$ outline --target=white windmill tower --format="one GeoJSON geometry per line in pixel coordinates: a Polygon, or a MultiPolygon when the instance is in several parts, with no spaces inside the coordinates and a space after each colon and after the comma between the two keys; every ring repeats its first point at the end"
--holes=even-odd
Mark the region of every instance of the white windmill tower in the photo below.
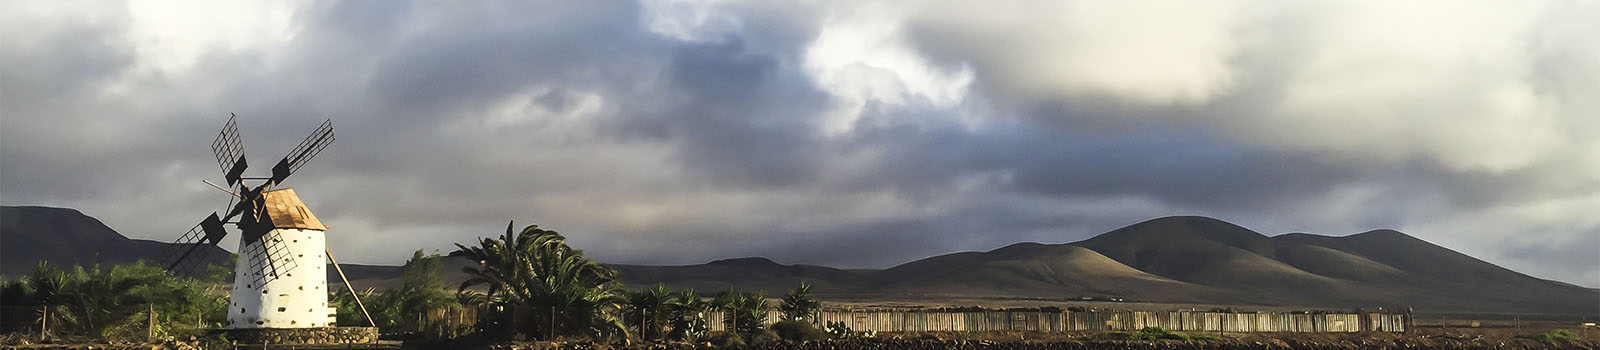
{"type": "Polygon", "coordinates": [[[329,305],[324,262],[332,260],[326,245],[326,227],[308,209],[292,188],[272,189],[333,142],[334,136],[331,120],[325,122],[273,167],[271,177],[243,177],[242,173],[248,165],[244,158],[235,120],[231,118],[211,145],[230,189],[217,186],[233,196],[228,213],[222,216],[215,212],[175,241],[177,249],[169,254],[169,270],[178,273],[191,271],[204,260],[196,254],[202,245],[216,245],[229,233],[224,224],[234,224],[241,233],[227,320],[225,328],[232,330],[317,328],[333,327],[334,308],[329,305]],[[246,182],[258,182],[253,188],[246,182]]]}
{"type": "Polygon", "coordinates": [[[320,262],[325,261],[327,227],[320,222],[303,203],[292,189],[281,189],[263,192],[261,205],[266,218],[261,224],[267,232],[257,240],[241,239],[239,249],[242,261],[271,261],[273,256],[282,256],[277,267],[276,278],[263,278],[274,271],[237,263],[234,270],[236,278],[231,290],[227,328],[294,328],[331,326],[336,309],[329,307],[326,286],[326,272],[320,262]],[[297,261],[306,261],[309,268],[288,265],[297,261]],[[282,252],[273,252],[268,249],[278,249],[282,252]]]}

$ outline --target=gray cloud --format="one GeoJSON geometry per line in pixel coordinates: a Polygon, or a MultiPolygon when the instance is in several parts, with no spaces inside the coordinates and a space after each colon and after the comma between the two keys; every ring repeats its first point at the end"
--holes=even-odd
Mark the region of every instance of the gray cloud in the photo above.
{"type": "MultiPolygon", "coordinates": [[[[499,232],[510,219],[560,230],[597,257],[621,263],[686,264],[738,256],[768,256],[782,262],[872,268],[952,251],[995,248],[1019,241],[1070,242],[1158,215],[1211,215],[1271,234],[1300,231],[1339,234],[1391,227],[1532,275],[1591,285],[1600,284],[1600,264],[1591,253],[1600,203],[1600,154],[1593,117],[1600,50],[1586,37],[1581,5],[1505,9],[1505,22],[1483,22],[1494,4],[1463,5],[1464,13],[1415,30],[1438,36],[1439,47],[1410,50],[1404,45],[1430,37],[1375,37],[1363,31],[1340,31],[1357,20],[1301,7],[1224,4],[1179,18],[1167,16],[1172,9],[1135,2],[1105,8],[1068,2],[1051,11],[884,2],[787,5],[645,1],[454,6],[428,3],[327,2],[301,7],[247,4],[126,8],[64,4],[3,10],[8,40],[0,41],[0,202],[77,207],[134,237],[167,239],[226,200],[198,180],[218,177],[206,146],[229,112],[239,113],[248,155],[255,164],[269,164],[324,118],[334,118],[340,141],[289,182],[335,231],[331,243],[345,261],[396,264],[412,249],[436,249],[499,232]],[[1475,32],[1450,33],[1462,23],[1506,30],[1477,41],[1475,32]],[[245,21],[239,13],[281,14],[245,21]],[[203,18],[235,18],[230,22],[205,24],[203,18]],[[1415,70],[1442,66],[1440,75],[1415,70]]],[[[1367,4],[1340,9],[1379,17],[1408,13],[1367,4]]],[[[1372,26],[1387,30],[1398,24],[1378,18],[1372,26]]]]}

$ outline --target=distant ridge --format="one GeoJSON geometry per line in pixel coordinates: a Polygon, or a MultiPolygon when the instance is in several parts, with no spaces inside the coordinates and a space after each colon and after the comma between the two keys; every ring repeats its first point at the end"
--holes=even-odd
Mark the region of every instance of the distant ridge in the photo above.
{"type": "Polygon", "coordinates": [[[1341,237],[1296,233],[1270,237],[1225,221],[1200,216],[1172,216],[1140,222],[1078,242],[1059,244],[1019,243],[986,252],[961,252],[930,257],[881,270],[841,270],[809,265],[781,265],[762,258],[731,259],[689,266],[644,266],[616,265],[626,282],[633,286],[663,283],[677,287],[783,290],[800,279],[838,288],[818,290],[837,295],[894,298],[969,297],[1070,299],[1110,297],[1144,301],[1242,305],[1274,305],[1353,308],[1364,307],[1409,307],[1432,312],[1541,313],[1575,315],[1600,315],[1600,291],[1524,275],[1393,230],[1377,230],[1341,237]],[[804,268],[806,275],[784,274],[780,270],[804,268]]]}
{"type": "Polygon", "coordinates": [[[1527,276],[1393,230],[1377,230],[1341,237],[1296,233],[1270,237],[1223,221],[1204,217],[1184,216],[1152,219],[1071,244],[1093,249],[1134,268],[1182,281],[1232,290],[1252,299],[1283,304],[1374,305],[1407,305],[1425,309],[1505,312],[1600,313],[1600,291],[1527,276]]]}
{"type": "MultiPolygon", "coordinates": [[[[802,280],[812,282],[819,295],[881,300],[905,300],[947,298],[1029,298],[1053,300],[1088,298],[1118,298],[1135,301],[1351,308],[1360,307],[1411,307],[1427,312],[1535,313],[1600,316],[1600,290],[1536,278],[1512,271],[1393,230],[1377,230],[1340,237],[1295,233],[1270,237],[1221,220],[1193,215],[1149,219],[1078,242],[1057,244],[1019,243],[986,252],[961,252],[930,257],[881,270],[848,270],[812,265],[785,265],[760,257],[737,258],[680,266],[612,265],[632,289],[660,283],[710,294],[727,289],[781,291],[802,280]]],[[[66,265],[93,261],[96,250],[102,263],[119,263],[156,255],[167,243],[128,239],[96,220],[71,209],[39,207],[0,207],[0,270],[9,277],[27,273],[35,261],[48,260],[66,265]]],[[[384,288],[398,285],[402,270],[395,266],[344,264],[344,268],[355,286],[384,288]]],[[[464,280],[459,268],[472,262],[448,257],[443,268],[452,282],[464,280]]]]}
{"type": "MultiPolygon", "coordinates": [[[[32,271],[38,261],[49,261],[61,267],[69,267],[73,265],[90,265],[97,262],[105,265],[124,264],[143,259],[153,265],[160,265],[154,260],[171,245],[165,242],[129,239],[103,223],[74,209],[37,206],[0,206],[0,274],[9,277],[24,275],[32,271]]],[[[205,247],[206,261],[210,263],[223,263],[230,252],[214,247],[205,247]]]]}

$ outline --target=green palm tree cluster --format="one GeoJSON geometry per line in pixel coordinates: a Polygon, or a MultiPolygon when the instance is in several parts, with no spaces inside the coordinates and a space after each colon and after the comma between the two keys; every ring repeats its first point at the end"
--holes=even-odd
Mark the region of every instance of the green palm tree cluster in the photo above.
{"type": "Polygon", "coordinates": [[[664,339],[697,341],[706,336],[709,329],[705,320],[705,314],[714,305],[709,301],[702,298],[692,289],[675,292],[662,283],[654,287],[629,293],[627,307],[624,318],[631,335],[639,336],[644,340],[659,340],[664,339]]]}
{"type": "MultiPolygon", "coordinates": [[[[11,309],[33,310],[34,318],[27,328],[30,332],[43,331],[59,336],[86,336],[107,339],[144,339],[152,330],[158,337],[177,332],[192,332],[198,329],[216,327],[224,321],[227,300],[219,288],[213,288],[219,281],[200,281],[176,277],[161,268],[146,265],[141,261],[131,265],[122,265],[104,269],[97,264],[88,267],[76,266],[69,271],[57,267],[47,262],[40,262],[26,278],[4,282],[0,287],[0,303],[11,309]],[[155,317],[153,331],[151,325],[152,312],[155,317]]],[[[6,332],[22,330],[7,328],[6,332]]]]}
{"type": "Polygon", "coordinates": [[[672,322],[672,330],[668,338],[679,339],[695,342],[705,337],[709,329],[705,319],[705,314],[712,306],[710,302],[699,297],[694,289],[687,289],[677,294],[671,318],[672,322]]]}
{"type": "Polygon", "coordinates": [[[750,335],[758,333],[765,329],[765,324],[771,305],[764,290],[751,294],[741,293],[730,290],[718,294],[714,297],[711,305],[730,317],[724,317],[724,329],[732,330],[739,334],[750,335]]]}
{"type": "Polygon", "coordinates": [[[782,312],[784,320],[805,321],[812,321],[816,311],[820,309],[821,304],[817,299],[810,298],[811,286],[808,282],[800,281],[796,288],[789,290],[781,300],[779,307],[780,312],[782,312]]]}
{"type": "Polygon", "coordinates": [[[671,317],[677,304],[674,292],[663,284],[659,284],[652,288],[628,293],[627,300],[627,310],[625,320],[633,334],[638,334],[642,340],[666,339],[667,334],[665,330],[671,323],[671,317]]]}
{"type": "Polygon", "coordinates": [[[484,285],[490,304],[501,313],[499,328],[510,335],[549,339],[561,336],[586,335],[603,341],[625,336],[625,327],[617,315],[625,299],[625,291],[618,280],[616,271],[585,256],[583,252],[567,245],[565,237],[554,231],[541,229],[536,225],[528,225],[520,231],[513,231],[513,222],[499,239],[482,238],[475,247],[456,244],[458,249],[450,255],[466,257],[478,264],[462,268],[471,277],[461,284],[458,292],[484,285]]]}

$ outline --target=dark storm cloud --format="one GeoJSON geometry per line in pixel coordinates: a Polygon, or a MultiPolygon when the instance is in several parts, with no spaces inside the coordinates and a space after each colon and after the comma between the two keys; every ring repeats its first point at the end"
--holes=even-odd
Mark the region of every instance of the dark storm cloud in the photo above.
{"type": "MultiPolygon", "coordinates": [[[[1280,201],[1320,194],[1333,185],[1354,180],[1359,171],[1311,159],[1251,149],[1217,139],[1203,131],[1151,128],[1110,133],[1078,131],[1027,126],[973,133],[953,125],[940,128],[893,127],[859,130],[860,147],[883,151],[879,186],[943,186],[945,181],[925,181],[951,178],[972,172],[1005,171],[1014,177],[1006,188],[1011,191],[1054,196],[1149,196],[1178,205],[1222,209],[1264,208],[1280,201]]],[[[912,189],[907,193],[918,193],[926,189],[912,189]]]]}
{"type": "MultiPolygon", "coordinates": [[[[160,49],[129,33],[155,24],[122,10],[90,19],[28,14],[38,26],[0,43],[3,60],[0,201],[77,207],[133,237],[165,239],[225,200],[198,179],[218,177],[206,146],[229,112],[238,113],[251,163],[269,164],[324,118],[334,118],[339,141],[289,182],[334,229],[329,243],[351,262],[396,263],[411,249],[448,249],[451,243],[497,234],[509,220],[557,229],[595,256],[619,263],[688,264],[736,256],[765,256],[785,262],[873,268],[958,250],[991,249],[1020,241],[1071,242],[1157,215],[1213,215],[1270,234],[1294,231],[1343,234],[1390,226],[1542,276],[1595,283],[1582,251],[1542,243],[1501,248],[1474,242],[1540,227],[1562,240],[1595,233],[1573,227],[1573,217],[1515,210],[1520,203],[1576,197],[1551,212],[1582,212],[1600,183],[1575,177],[1572,166],[1549,162],[1502,170],[1472,170],[1450,149],[1413,150],[1397,145],[1285,147],[1274,131],[1243,128],[1236,121],[1267,115],[1290,91],[1293,62],[1253,53],[1221,60],[1203,47],[1191,55],[1204,84],[1235,78],[1233,85],[1194,96],[1192,86],[1163,80],[1113,79],[1069,69],[1067,82],[1049,81],[1053,70],[1089,58],[1067,57],[1061,65],[1029,66],[1040,41],[1030,31],[997,41],[954,21],[864,17],[850,4],[792,5],[643,3],[502,3],[459,6],[417,2],[325,2],[291,10],[286,35],[254,42],[205,43],[190,63],[167,67],[160,49]],[[870,43],[865,50],[905,47],[876,60],[845,61],[848,72],[826,79],[830,66],[811,61],[828,28],[852,28],[850,21],[905,25],[906,38],[870,43]],[[918,91],[937,91],[914,67],[971,72],[973,81],[952,100],[918,91]],[[825,131],[828,118],[858,100],[863,104],[844,132],[825,131]],[[1504,223],[1455,232],[1461,217],[1509,218],[1504,223]]],[[[843,38],[884,36],[868,26],[843,38]]],[[[1406,135],[1443,145],[1453,140],[1418,133],[1406,135]]],[[[846,45],[831,54],[869,56],[846,45]]],[[[1511,165],[1530,156],[1514,152],[1504,157],[1511,165]]],[[[1276,50],[1269,44],[1235,51],[1276,50]]]]}
{"type": "Polygon", "coordinates": [[[654,108],[640,108],[638,117],[622,121],[616,128],[622,137],[641,137],[679,143],[677,155],[695,173],[711,178],[710,183],[721,185],[764,187],[786,187],[813,181],[823,160],[810,116],[815,115],[826,102],[826,97],[806,84],[798,72],[780,67],[776,59],[746,52],[742,40],[735,38],[723,42],[689,45],[675,49],[663,74],[665,95],[669,96],[668,101],[654,108]]]}

